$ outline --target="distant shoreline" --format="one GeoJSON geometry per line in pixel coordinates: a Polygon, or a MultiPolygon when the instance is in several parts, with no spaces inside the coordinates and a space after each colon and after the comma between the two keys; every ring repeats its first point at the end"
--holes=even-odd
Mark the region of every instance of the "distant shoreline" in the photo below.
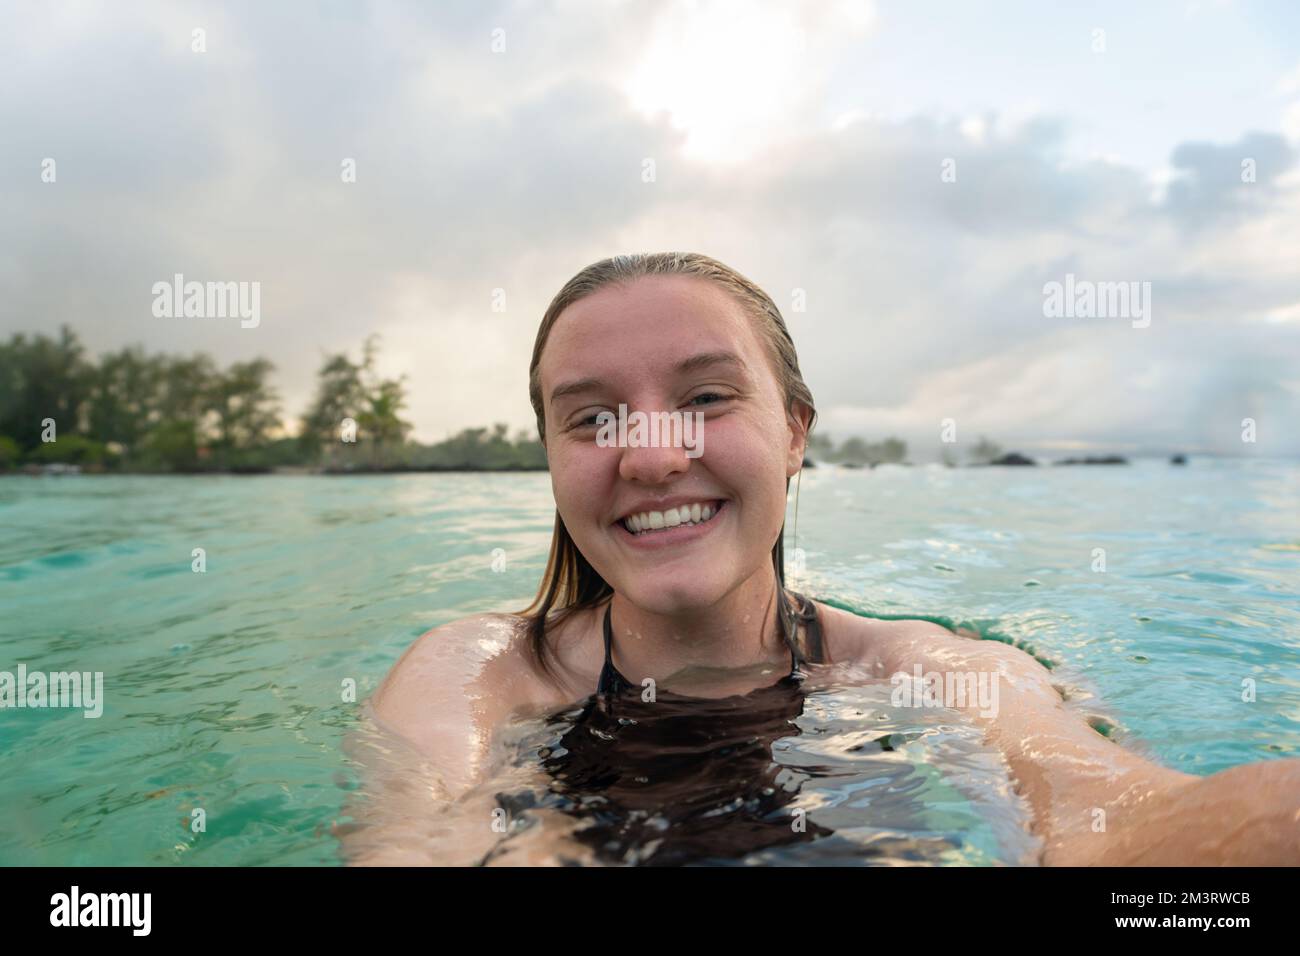
{"type": "MultiPolygon", "coordinates": [[[[275,466],[263,468],[239,468],[165,471],[145,470],[120,470],[53,463],[45,465],[27,465],[0,472],[0,478],[85,476],[92,477],[256,477],[274,476],[301,477],[309,476],[336,477],[368,475],[429,474],[549,473],[548,467],[529,465],[480,466],[471,464],[450,466],[443,465],[368,467],[346,469],[303,466],[275,466]]],[[[905,462],[862,464],[853,463],[804,461],[805,468],[825,467],[831,470],[862,471],[869,472],[879,467],[902,468],[942,467],[946,470],[972,470],[985,471],[993,469],[1031,470],[1082,467],[1126,466],[1138,462],[1163,462],[1174,467],[1185,466],[1191,456],[1174,456],[1182,461],[1172,461],[1169,457],[1154,455],[1127,459],[1116,456],[1101,458],[1071,458],[1039,463],[1021,456],[1009,456],[1011,460],[946,464],[942,462],[913,463],[905,462]]],[[[1260,461],[1255,457],[1201,454],[1194,457],[1204,461],[1260,461]]],[[[1282,458],[1262,460],[1289,461],[1297,459],[1282,458]]]]}
{"type": "Polygon", "coordinates": [[[0,477],[196,477],[244,477],[285,476],[296,477],[311,476],[342,477],[346,476],[429,473],[548,473],[546,467],[524,466],[483,467],[479,466],[433,466],[342,469],[332,469],[301,467],[286,467],[168,471],[89,469],[73,466],[48,466],[18,468],[7,472],[0,471],[0,477]]]}

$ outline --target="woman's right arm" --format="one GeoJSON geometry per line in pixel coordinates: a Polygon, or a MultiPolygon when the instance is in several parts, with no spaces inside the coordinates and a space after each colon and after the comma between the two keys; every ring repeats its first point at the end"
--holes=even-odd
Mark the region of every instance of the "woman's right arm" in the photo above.
{"type": "Polygon", "coordinates": [[[436,627],[417,640],[396,663],[366,706],[366,725],[348,739],[346,749],[362,773],[363,786],[348,804],[354,821],[340,832],[344,854],[352,865],[471,864],[481,859],[500,838],[494,797],[477,786],[489,775],[494,757],[494,734],[518,706],[530,703],[539,693],[520,655],[517,620],[504,615],[477,615],[436,627]]]}

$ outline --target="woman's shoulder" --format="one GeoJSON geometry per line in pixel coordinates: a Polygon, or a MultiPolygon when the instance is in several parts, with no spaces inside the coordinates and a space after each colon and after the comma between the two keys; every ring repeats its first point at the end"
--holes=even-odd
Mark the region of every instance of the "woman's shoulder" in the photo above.
{"type": "Polygon", "coordinates": [[[388,676],[435,664],[444,669],[450,664],[456,673],[462,670],[480,672],[494,661],[508,659],[516,654],[525,629],[525,621],[520,615],[503,613],[481,613],[458,618],[432,627],[417,638],[403,653],[388,676]]]}
{"type": "Polygon", "coordinates": [[[1000,641],[982,639],[977,633],[960,629],[954,630],[930,620],[915,618],[875,618],[851,612],[820,602],[815,602],[821,619],[831,662],[859,662],[884,676],[919,664],[926,667],[986,667],[1037,680],[1046,676],[1047,672],[1033,656],[1014,646],[1000,641]]]}
{"type": "Polygon", "coordinates": [[[823,634],[823,641],[831,663],[857,662],[882,671],[902,664],[901,659],[910,656],[908,652],[919,644],[957,640],[966,640],[965,636],[957,634],[938,624],[922,619],[887,619],[871,617],[845,610],[829,604],[814,600],[823,634]]]}
{"type": "Polygon", "coordinates": [[[507,613],[482,613],[459,618],[431,628],[412,643],[393,666],[371,699],[374,715],[384,724],[420,745],[458,725],[471,721],[487,730],[518,708],[547,702],[548,692],[533,664],[525,617],[507,613]]]}

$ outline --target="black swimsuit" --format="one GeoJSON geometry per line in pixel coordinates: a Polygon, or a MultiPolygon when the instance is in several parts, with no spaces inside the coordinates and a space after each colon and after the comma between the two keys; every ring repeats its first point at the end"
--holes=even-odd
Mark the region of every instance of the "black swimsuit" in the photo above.
{"type": "MultiPolygon", "coordinates": [[[[659,689],[651,702],[613,666],[611,614],[607,608],[604,625],[605,660],[596,693],[579,708],[551,718],[559,734],[538,756],[551,779],[547,804],[582,822],[572,835],[602,862],[649,865],[736,861],[769,848],[818,839],[832,833],[808,818],[795,805],[804,773],[775,759],[773,749],[784,739],[804,733],[796,720],[804,713],[804,666],[825,661],[823,638],[815,604],[794,593],[799,610],[785,609],[792,616],[791,672],[773,684],[727,698],[697,698],[659,689]],[[806,651],[797,645],[801,622],[806,651]]],[[[510,795],[498,794],[504,806],[510,795]]]]}

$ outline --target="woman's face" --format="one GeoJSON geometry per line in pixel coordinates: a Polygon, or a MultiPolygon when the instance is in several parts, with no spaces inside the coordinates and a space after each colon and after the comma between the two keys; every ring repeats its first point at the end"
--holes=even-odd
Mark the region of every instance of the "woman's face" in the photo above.
{"type": "Polygon", "coordinates": [[[624,286],[609,286],[567,307],[553,326],[540,361],[548,461],[557,508],[578,549],[614,589],[641,609],[664,614],[711,605],[770,564],[770,554],[785,519],[786,479],[801,468],[806,433],[803,422],[788,414],[772,366],[746,314],[729,293],[707,280],[682,276],[650,276],[624,286]],[[688,447],[604,447],[597,442],[599,412],[618,414],[620,402],[632,413],[681,412],[683,418],[703,412],[699,456],[691,458],[688,447]],[[665,512],[673,505],[723,502],[710,520],[633,535],[621,521],[631,513],[665,512]]]}

